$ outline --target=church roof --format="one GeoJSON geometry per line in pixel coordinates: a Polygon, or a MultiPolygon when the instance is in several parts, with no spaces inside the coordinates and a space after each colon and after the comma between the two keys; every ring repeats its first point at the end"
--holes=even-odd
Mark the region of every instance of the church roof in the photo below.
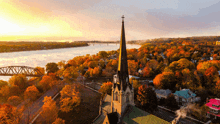
{"type": "Polygon", "coordinates": [[[132,106],[132,111],[125,115],[123,119],[123,123],[124,122],[128,124],[170,124],[170,123],[156,116],[146,112],[134,106],[132,106]]]}
{"type": "Polygon", "coordinates": [[[101,106],[103,110],[109,113],[111,112],[111,96],[110,95],[106,95],[103,102],[102,106],[101,106]]]}

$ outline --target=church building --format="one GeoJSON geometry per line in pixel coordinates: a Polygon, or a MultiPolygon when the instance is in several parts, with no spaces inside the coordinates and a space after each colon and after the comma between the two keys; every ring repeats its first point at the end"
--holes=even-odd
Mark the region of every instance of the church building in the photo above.
{"type": "Polygon", "coordinates": [[[92,122],[95,124],[126,124],[141,123],[143,122],[139,122],[139,120],[134,120],[137,118],[142,120],[140,121],[144,121],[143,123],[148,123],[157,122],[157,119],[164,123],[169,123],[163,120],[136,107],[135,108],[134,99],[134,93],[133,84],[129,82],[128,68],[127,59],[126,42],[125,37],[124,20],[124,16],[122,16],[122,27],[121,32],[120,47],[118,65],[117,74],[113,76],[112,95],[106,95],[104,99],[101,102],[100,109],[100,113],[98,117],[92,122]]]}

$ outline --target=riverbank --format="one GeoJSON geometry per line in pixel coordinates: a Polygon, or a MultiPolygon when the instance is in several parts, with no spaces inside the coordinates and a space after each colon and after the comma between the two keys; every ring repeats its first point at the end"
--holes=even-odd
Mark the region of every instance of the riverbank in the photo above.
{"type": "Polygon", "coordinates": [[[67,48],[75,47],[88,46],[88,43],[82,42],[8,42],[4,41],[6,42],[0,42],[0,53],[11,52],[27,51],[44,50],[54,49],[67,48]]]}

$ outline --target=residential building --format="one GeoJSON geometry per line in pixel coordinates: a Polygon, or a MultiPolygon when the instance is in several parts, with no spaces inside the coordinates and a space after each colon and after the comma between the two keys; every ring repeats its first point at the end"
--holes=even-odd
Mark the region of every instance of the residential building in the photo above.
{"type": "Polygon", "coordinates": [[[171,90],[167,89],[166,90],[164,89],[156,89],[155,92],[158,99],[165,98],[163,99],[167,99],[170,94],[172,93],[171,90]]]}
{"type": "Polygon", "coordinates": [[[206,107],[207,105],[210,109],[209,113],[208,111],[207,113],[207,117],[209,117],[214,116],[216,120],[217,118],[220,119],[220,99],[218,98],[214,98],[216,99],[210,99],[208,103],[206,103],[206,107]]]}
{"type": "Polygon", "coordinates": [[[196,94],[194,93],[189,89],[183,89],[179,91],[176,91],[174,94],[175,98],[179,104],[180,105],[186,106],[188,103],[196,103],[194,102],[199,101],[199,97],[196,97],[196,94]]]}

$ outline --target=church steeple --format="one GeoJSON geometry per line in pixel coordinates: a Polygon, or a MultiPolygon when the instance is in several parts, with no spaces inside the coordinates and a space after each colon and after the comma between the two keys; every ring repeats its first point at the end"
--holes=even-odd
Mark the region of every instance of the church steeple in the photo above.
{"type": "Polygon", "coordinates": [[[113,82],[114,82],[112,86],[112,95],[111,108],[111,112],[117,112],[119,116],[120,120],[123,115],[128,105],[134,105],[134,91],[131,84],[129,83],[128,70],[127,58],[126,43],[125,37],[124,20],[124,16],[122,16],[122,27],[121,32],[120,47],[118,65],[117,74],[113,76],[113,82]]]}
{"type": "Polygon", "coordinates": [[[126,90],[126,87],[131,84],[129,84],[128,71],[127,57],[126,46],[125,33],[124,24],[124,16],[122,16],[122,27],[121,32],[120,47],[119,57],[118,64],[117,75],[118,73],[119,82],[117,82],[121,85],[119,87],[121,88],[119,89],[126,90]]]}

